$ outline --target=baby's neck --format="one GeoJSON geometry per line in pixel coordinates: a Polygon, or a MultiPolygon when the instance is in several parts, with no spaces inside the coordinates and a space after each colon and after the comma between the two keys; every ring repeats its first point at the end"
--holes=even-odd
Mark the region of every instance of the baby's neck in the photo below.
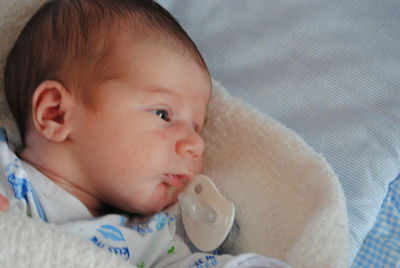
{"type": "Polygon", "coordinates": [[[109,209],[103,202],[91,193],[87,189],[79,178],[79,174],[74,174],[74,169],[70,164],[71,162],[67,159],[68,157],[62,154],[57,154],[53,151],[47,150],[46,152],[45,148],[41,148],[40,154],[31,148],[26,148],[19,154],[20,158],[35,168],[60,187],[80,200],[86,207],[93,216],[97,216],[104,215],[109,209]]]}

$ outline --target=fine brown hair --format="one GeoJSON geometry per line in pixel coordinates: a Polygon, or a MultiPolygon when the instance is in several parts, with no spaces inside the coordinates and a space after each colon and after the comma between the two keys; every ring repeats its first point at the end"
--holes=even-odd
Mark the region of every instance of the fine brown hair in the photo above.
{"type": "Polygon", "coordinates": [[[207,71],[203,58],[194,43],[184,30],[168,11],[152,0],[53,0],[44,4],[32,17],[22,31],[8,56],[5,68],[4,79],[4,84],[7,101],[20,132],[21,138],[24,145],[28,119],[30,115],[32,97],[35,90],[40,83],[47,80],[55,80],[60,82],[68,89],[74,88],[77,97],[86,107],[93,108],[95,101],[93,90],[98,84],[114,77],[117,71],[112,65],[111,57],[116,35],[123,31],[131,31],[136,39],[149,38],[172,46],[183,52],[188,53],[207,71]]]}

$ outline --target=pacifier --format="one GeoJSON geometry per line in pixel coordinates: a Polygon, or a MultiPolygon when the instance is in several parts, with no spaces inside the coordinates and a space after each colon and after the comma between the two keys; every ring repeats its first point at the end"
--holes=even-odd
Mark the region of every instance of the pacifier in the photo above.
{"type": "Polygon", "coordinates": [[[203,175],[197,175],[184,191],[178,195],[179,204],[181,211],[184,228],[188,237],[195,247],[200,250],[206,252],[210,252],[218,248],[226,239],[233,225],[235,216],[235,208],[232,202],[223,197],[211,179],[203,175]]]}

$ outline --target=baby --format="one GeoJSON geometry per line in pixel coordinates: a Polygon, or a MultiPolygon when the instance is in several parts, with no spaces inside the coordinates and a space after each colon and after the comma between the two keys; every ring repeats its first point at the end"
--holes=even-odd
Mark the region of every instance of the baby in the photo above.
{"type": "Polygon", "coordinates": [[[175,205],[177,196],[201,169],[204,146],[200,133],[204,125],[207,107],[211,92],[211,81],[209,71],[195,44],[171,15],[157,3],[149,0],[54,0],[43,5],[27,24],[9,54],[6,65],[4,82],[7,100],[20,132],[23,146],[17,156],[9,150],[4,140],[0,144],[0,193],[8,199],[10,211],[60,225],[66,230],[92,242],[97,246],[120,256],[138,267],[240,267],[244,266],[275,267],[288,267],[279,261],[254,254],[245,254],[237,256],[192,253],[177,233],[179,212],[175,205]],[[141,215],[131,220],[120,211],[141,215]]]}

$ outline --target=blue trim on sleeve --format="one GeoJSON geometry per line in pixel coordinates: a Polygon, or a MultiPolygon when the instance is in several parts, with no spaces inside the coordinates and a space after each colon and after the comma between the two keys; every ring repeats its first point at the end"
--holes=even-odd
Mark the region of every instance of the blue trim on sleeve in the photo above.
{"type": "Polygon", "coordinates": [[[38,214],[42,221],[47,222],[48,222],[48,220],[45,213],[43,208],[36,193],[32,187],[32,194],[35,204],[38,214]]]}
{"type": "Polygon", "coordinates": [[[48,222],[46,215],[37,195],[29,179],[20,175],[19,177],[17,174],[19,169],[21,169],[20,160],[17,158],[15,158],[14,161],[6,165],[4,169],[7,175],[8,182],[14,193],[14,196],[19,200],[25,200],[31,210],[36,208],[36,210],[39,216],[42,221],[48,222]],[[33,201],[34,204],[30,204],[30,200],[33,201]]]}

